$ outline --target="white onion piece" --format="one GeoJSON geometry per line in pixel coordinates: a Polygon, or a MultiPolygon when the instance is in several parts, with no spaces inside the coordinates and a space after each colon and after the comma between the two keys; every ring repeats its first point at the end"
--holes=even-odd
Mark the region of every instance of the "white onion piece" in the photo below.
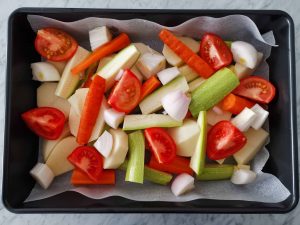
{"type": "Polygon", "coordinates": [[[123,122],[125,114],[124,112],[119,112],[115,110],[112,108],[108,109],[107,108],[104,112],[104,119],[107,124],[111,127],[115,129],[117,129],[119,125],[123,122]]]}
{"type": "Polygon", "coordinates": [[[240,41],[236,41],[231,43],[231,51],[233,55],[233,58],[235,62],[243,65],[249,68],[254,69],[257,64],[257,51],[254,47],[254,46],[246,42],[240,41]]]}
{"type": "Polygon", "coordinates": [[[231,181],[233,184],[240,185],[252,183],[256,178],[256,173],[253,172],[253,171],[246,169],[238,169],[234,171],[232,177],[231,176],[231,181]]]}
{"type": "Polygon", "coordinates": [[[168,83],[176,77],[180,75],[180,72],[178,68],[176,67],[170,67],[172,68],[168,68],[161,71],[157,73],[157,76],[163,85],[167,84],[168,83]]]}
{"type": "Polygon", "coordinates": [[[194,189],[194,177],[193,177],[190,175],[185,173],[181,173],[183,174],[178,175],[174,180],[171,186],[171,190],[175,196],[178,196],[183,194],[193,189],[194,189]]]}
{"type": "Polygon", "coordinates": [[[173,91],[175,92],[171,92],[164,96],[161,100],[162,105],[164,109],[168,114],[170,116],[174,119],[178,121],[182,121],[185,117],[188,111],[189,103],[190,105],[191,98],[186,96],[184,92],[180,91],[173,91]]]}
{"type": "Polygon", "coordinates": [[[120,70],[117,74],[115,78],[116,81],[119,81],[122,77],[124,73],[124,71],[125,70],[121,69],[120,70]]]}
{"type": "Polygon", "coordinates": [[[94,146],[98,151],[100,153],[106,158],[109,156],[112,150],[113,144],[113,138],[111,134],[109,132],[105,131],[103,133],[94,144],[94,146]]]}
{"type": "Polygon", "coordinates": [[[246,132],[250,127],[256,118],[256,113],[254,112],[250,109],[246,107],[235,117],[231,120],[231,123],[235,126],[242,132],[246,132]]]}
{"type": "Polygon", "coordinates": [[[54,174],[50,168],[45,164],[41,163],[37,163],[34,167],[30,172],[30,174],[40,185],[41,186],[45,189],[47,189],[52,182],[54,178],[54,174]]]}
{"type": "Polygon", "coordinates": [[[256,113],[256,117],[254,121],[251,126],[252,127],[256,130],[260,129],[266,120],[269,114],[269,112],[265,110],[258,104],[254,105],[251,109],[252,111],[256,113]]]}
{"type": "Polygon", "coordinates": [[[32,63],[31,66],[33,76],[33,80],[42,81],[59,81],[60,79],[60,75],[58,71],[55,66],[47,62],[39,62],[35,63],[32,63]]]}

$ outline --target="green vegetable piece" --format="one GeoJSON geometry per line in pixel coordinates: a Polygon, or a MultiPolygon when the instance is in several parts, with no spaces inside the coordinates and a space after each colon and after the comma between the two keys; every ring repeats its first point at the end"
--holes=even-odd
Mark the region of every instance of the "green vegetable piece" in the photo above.
{"type": "Polygon", "coordinates": [[[126,174],[125,181],[133,182],[142,184],[144,180],[144,167],[145,147],[144,137],[141,130],[138,130],[128,135],[129,141],[129,158],[128,165],[126,170],[126,174]]]}
{"type": "Polygon", "coordinates": [[[207,111],[219,102],[234,89],[239,85],[239,80],[235,74],[231,70],[227,68],[223,68],[218,71],[205,81],[197,88],[192,92],[191,104],[190,104],[189,108],[193,116],[193,117],[197,117],[200,111],[207,111]]]}
{"type": "Polygon", "coordinates": [[[220,165],[218,164],[210,164],[205,166],[202,174],[196,176],[197,180],[206,181],[223,180],[230,179],[232,175],[234,170],[234,166],[233,165],[225,164],[220,165]]]}
{"type": "Polygon", "coordinates": [[[205,164],[206,151],[207,127],[206,111],[200,111],[198,118],[197,123],[200,129],[199,138],[198,138],[195,150],[191,158],[190,165],[190,166],[197,175],[203,173],[205,164]]]}

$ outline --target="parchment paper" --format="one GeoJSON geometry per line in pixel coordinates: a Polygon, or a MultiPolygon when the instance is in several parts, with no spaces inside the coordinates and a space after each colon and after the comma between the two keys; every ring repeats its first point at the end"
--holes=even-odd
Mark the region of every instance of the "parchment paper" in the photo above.
{"type": "MultiPolygon", "coordinates": [[[[208,199],[231,200],[240,200],[273,203],[285,200],[291,194],[286,187],[273,175],[261,172],[270,155],[264,147],[257,155],[251,164],[251,168],[257,173],[257,179],[251,184],[239,186],[233,184],[229,181],[215,181],[205,182],[195,181],[196,188],[191,192],[179,197],[174,196],[171,191],[169,186],[161,186],[145,181],[143,185],[127,182],[125,182],[125,172],[121,171],[117,172],[116,186],[104,185],[77,187],[70,185],[70,173],[65,174],[55,178],[55,180],[49,189],[45,190],[36,184],[26,201],[32,201],[42,199],[67,191],[76,191],[90,198],[99,199],[111,196],[122,196],[129,199],[140,201],[162,201],[181,202],[204,198],[208,199]]],[[[263,35],[260,34],[258,29],[252,20],[245,16],[241,15],[234,15],[221,18],[203,17],[194,18],[176,27],[167,27],[177,35],[182,35],[200,39],[205,32],[212,32],[218,34],[226,40],[242,40],[252,43],[256,49],[264,54],[263,61],[255,73],[268,79],[269,75],[269,67],[265,61],[270,55],[272,46],[276,46],[274,35],[271,31],[263,35]]],[[[74,36],[83,47],[90,49],[88,35],[88,31],[96,27],[106,25],[114,32],[126,32],[130,37],[133,42],[142,42],[149,45],[158,51],[162,51],[162,43],[158,38],[158,33],[164,27],[156,23],[140,19],[124,20],[118,20],[103,18],[88,18],[81,20],[67,23],[44,17],[29,14],[28,19],[34,31],[46,27],[54,27],[62,29],[74,36]]],[[[268,122],[265,127],[268,131],[268,122]]],[[[42,156],[38,158],[42,162],[42,156]]]]}

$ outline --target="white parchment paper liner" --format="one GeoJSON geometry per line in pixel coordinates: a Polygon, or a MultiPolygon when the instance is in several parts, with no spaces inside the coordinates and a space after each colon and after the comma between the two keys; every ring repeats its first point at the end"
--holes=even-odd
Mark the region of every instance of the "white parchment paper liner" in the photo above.
{"type": "MultiPolygon", "coordinates": [[[[194,191],[179,197],[175,197],[171,192],[169,187],[157,185],[146,181],[143,185],[123,181],[126,175],[121,171],[117,172],[117,181],[115,186],[105,185],[101,185],[86,187],[75,187],[70,184],[70,173],[65,174],[57,177],[49,189],[45,190],[38,185],[35,186],[26,201],[32,201],[47,198],[66,191],[75,191],[94,199],[100,199],[111,196],[121,196],[130,199],[140,201],[160,201],[181,202],[204,198],[209,199],[254,201],[270,203],[280,202],[286,199],[290,194],[287,188],[273,175],[261,172],[269,156],[268,152],[264,147],[252,162],[251,167],[258,175],[254,183],[240,186],[233,185],[230,181],[216,181],[204,182],[196,181],[196,187],[194,191]]],[[[271,31],[263,35],[261,35],[254,22],[248,17],[241,15],[233,15],[220,18],[204,17],[193,18],[175,27],[167,27],[177,35],[182,35],[200,39],[205,32],[212,32],[218,34],[226,40],[242,40],[252,43],[256,49],[264,54],[264,60],[255,73],[268,79],[269,75],[269,69],[268,65],[265,61],[270,55],[272,46],[276,46],[274,35],[271,31]]],[[[46,27],[54,27],[62,29],[74,36],[83,47],[90,49],[88,40],[88,31],[96,27],[105,25],[111,28],[115,32],[126,32],[130,37],[133,42],[142,42],[149,45],[158,51],[162,51],[162,43],[158,38],[159,31],[164,27],[156,23],[150,21],[138,19],[126,20],[119,20],[104,18],[88,18],[73,22],[63,22],[48,18],[29,14],[28,19],[34,31],[46,27]]],[[[264,128],[268,130],[268,123],[264,128]]],[[[42,161],[41,155],[38,160],[42,161]]]]}

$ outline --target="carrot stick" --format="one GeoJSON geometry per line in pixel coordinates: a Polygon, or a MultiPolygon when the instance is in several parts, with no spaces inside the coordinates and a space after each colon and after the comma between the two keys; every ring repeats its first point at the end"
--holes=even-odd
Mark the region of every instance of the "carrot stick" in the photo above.
{"type": "Polygon", "coordinates": [[[162,41],[172,50],[188,65],[192,68],[201,76],[205,78],[207,78],[211,76],[215,71],[211,68],[209,64],[205,62],[202,58],[195,53],[174,35],[169,31],[165,29],[164,29],[160,32],[159,36],[162,41]]]}
{"type": "Polygon", "coordinates": [[[193,170],[190,167],[190,160],[187,159],[183,157],[177,156],[175,158],[171,163],[167,164],[161,164],[156,161],[155,157],[151,156],[151,158],[148,166],[151,168],[156,169],[161,171],[175,174],[186,173],[190,174],[191,175],[193,174],[193,170]]]}
{"type": "Polygon", "coordinates": [[[120,50],[124,48],[130,44],[130,40],[127,34],[123,33],[121,33],[121,34],[106,44],[97,48],[85,59],[77,65],[71,70],[72,74],[75,75],[83,71],[89,67],[92,64],[98,61],[104,57],[109,55],[120,50]]]}
{"type": "Polygon", "coordinates": [[[220,104],[221,108],[225,111],[228,111],[235,115],[240,113],[245,107],[251,108],[255,103],[252,102],[246,99],[235,95],[231,93],[231,94],[228,95],[222,100],[220,104]]]}
{"type": "Polygon", "coordinates": [[[77,136],[77,142],[82,145],[88,143],[90,137],[97,119],[101,105],[105,90],[105,79],[97,75],[94,78],[87,94],[83,108],[78,131],[77,136]]]}
{"type": "Polygon", "coordinates": [[[159,80],[154,76],[153,76],[151,77],[147,80],[147,81],[143,83],[141,91],[141,95],[140,100],[141,101],[148,95],[158,88],[161,84],[159,80]]]}
{"type": "Polygon", "coordinates": [[[71,178],[71,184],[76,185],[80,185],[99,184],[115,184],[115,171],[113,170],[103,170],[98,180],[96,181],[90,179],[85,173],[78,169],[74,169],[71,178]]]}

